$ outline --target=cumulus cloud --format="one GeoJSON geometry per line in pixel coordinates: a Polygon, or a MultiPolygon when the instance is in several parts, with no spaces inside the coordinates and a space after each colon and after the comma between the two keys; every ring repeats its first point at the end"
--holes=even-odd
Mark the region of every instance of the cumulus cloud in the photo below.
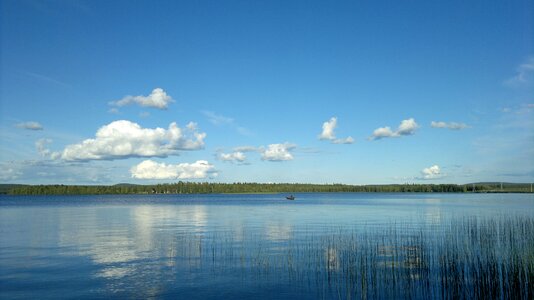
{"type": "Polygon", "coordinates": [[[80,143],[67,146],[62,152],[60,156],[63,160],[72,161],[105,160],[123,159],[133,157],[166,157],[170,155],[178,155],[180,150],[197,150],[204,147],[204,139],[207,134],[199,132],[196,123],[190,122],[185,129],[179,128],[175,122],[171,123],[167,129],[161,128],[149,129],[151,128],[143,128],[139,125],[130,121],[124,120],[119,120],[111,123],[100,128],[96,133],[95,138],[85,140],[80,143]]]}
{"type": "Polygon", "coordinates": [[[382,127],[378,128],[373,131],[373,135],[369,138],[372,140],[395,136],[395,134],[391,129],[390,127],[382,127]]]}
{"type": "Polygon", "coordinates": [[[337,119],[336,117],[332,117],[329,121],[324,122],[322,126],[322,131],[320,135],[317,137],[321,140],[328,140],[335,144],[350,144],[354,143],[354,139],[350,136],[346,138],[336,138],[335,132],[334,131],[337,126],[337,119]]]}
{"type": "Polygon", "coordinates": [[[209,176],[218,176],[215,172],[215,167],[207,161],[201,160],[191,163],[170,164],[160,163],[150,160],[146,160],[134,166],[130,170],[132,178],[143,179],[203,179],[209,176]]]}
{"type": "Polygon", "coordinates": [[[372,136],[368,140],[376,140],[384,138],[397,137],[413,135],[419,126],[413,118],[402,120],[396,131],[393,131],[390,127],[386,126],[387,127],[381,127],[374,130],[372,136]]]}
{"type": "Polygon", "coordinates": [[[534,76],[534,56],[529,56],[526,61],[518,66],[516,71],[516,75],[508,79],[504,82],[506,86],[507,85],[511,87],[517,87],[527,85],[533,82],[534,76]]]}
{"type": "Polygon", "coordinates": [[[262,150],[262,160],[271,161],[284,161],[293,160],[293,155],[289,152],[296,148],[296,144],[286,143],[280,144],[270,144],[267,148],[262,150]]]}
{"type": "Polygon", "coordinates": [[[321,140],[331,140],[335,139],[334,129],[336,128],[337,124],[337,119],[336,117],[332,117],[329,121],[324,122],[322,126],[322,132],[319,136],[320,141],[321,140]]]}
{"type": "Polygon", "coordinates": [[[220,153],[217,155],[217,159],[227,162],[232,162],[241,163],[241,164],[246,162],[246,155],[242,152],[236,151],[238,152],[226,153],[220,153]]]}
{"type": "Polygon", "coordinates": [[[424,168],[421,172],[422,176],[423,177],[419,179],[429,180],[443,178],[445,175],[441,173],[441,170],[439,166],[437,165],[433,165],[433,166],[426,168],[424,168]]]}
{"type": "Polygon", "coordinates": [[[159,88],[155,88],[150,95],[146,96],[138,95],[140,96],[126,96],[119,100],[109,102],[110,105],[120,107],[132,104],[137,104],[144,107],[151,107],[164,110],[167,109],[169,104],[174,101],[163,89],[159,88]]]}
{"type": "Polygon", "coordinates": [[[352,144],[354,143],[354,139],[350,136],[346,138],[344,138],[336,139],[331,142],[334,144],[352,144]]]}
{"type": "Polygon", "coordinates": [[[412,117],[411,119],[403,120],[401,123],[398,128],[396,132],[399,136],[412,135],[414,134],[416,129],[420,127],[419,126],[412,117]]]}
{"type": "Polygon", "coordinates": [[[29,121],[27,122],[22,122],[15,125],[17,127],[22,129],[31,130],[42,130],[44,129],[42,125],[40,123],[33,121],[29,121]]]}
{"type": "Polygon", "coordinates": [[[216,155],[216,157],[218,160],[240,164],[249,164],[247,157],[244,153],[255,152],[261,154],[261,159],[265,161],[288,161],[294,159],[292,152],[297,150],[297,145],[290,143],[286,142],[286,143],[271,144],[267,146],[242,146],[234,147],[232,152],[228,153],[223,152],[221,148],[216,155]]]}
{"type": "Polygon", "coordinates": [[[431,123],[431,127],[436,128],[444,128],[454,130],[460,130],[465,129],[470,127],[467,124],[463,123],[451,122],[433,121],[431,123]]]}

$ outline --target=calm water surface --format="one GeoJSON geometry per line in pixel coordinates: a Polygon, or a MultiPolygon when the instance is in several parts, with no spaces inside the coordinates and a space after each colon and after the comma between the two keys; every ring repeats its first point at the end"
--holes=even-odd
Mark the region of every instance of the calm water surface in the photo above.
{"type": "MultiPolygon", "coordinates": [[[[0,196],[0,298],[150,298],[219,299],[223,297],[244,299],[347,298],[351,295],[383,297],[380,289],[402,290],[395,278],[385,274],[373,283],[376,290],[366,291],[367,280],[361,275],[369,265],[354,261],[353,253],[360,253],[359,260],[372,256],[372,266],[391,265],[392,270],[421,270],[431,273],[439,269],[438,256],[432,249],[463,233],[453,228],[456,223],[466,222],[484,227],[493,224],[496,236],[504,221],[491,224],[491,220],[527,220],[527,228],[534,218],[534,196],[526,194],[318,194],[296,194],[297,201],[286,201],[282,195],[182,195],[82,196],[0,196]],[[392,257],[398,243],[404,257],[401,267],[392,257]]],[[[440,296],[441,283],[429,282],[430,288],[403,296],[419,298],[440,296]]],[[[422,273],[403,272],[413,281],[422,273]]],[[[502,291],[506,289],[502,282],[495,287],[502,291]]],[[[522,272],[531,277],[529,268],[522,272]]]]}

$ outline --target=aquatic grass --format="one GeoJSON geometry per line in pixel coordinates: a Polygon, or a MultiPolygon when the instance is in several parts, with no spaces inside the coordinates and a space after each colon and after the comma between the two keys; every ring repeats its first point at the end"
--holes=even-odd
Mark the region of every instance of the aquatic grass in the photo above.
{"type": "Polygon", "coordinates": [[[313,230],[300,232],[288,240],[280,241],[270,241],[253,231],[236,240],[232,232],[220,232],[204,235],[184,233],[175,244],[178,249],[173,250],[176,259],[188,264],[190,269],[208,268],[213,275],[224,276],[231,274],[240,276],[244,282],[282,284],[289,285],[296,290],[322,298],[355,299],[379,298],[452,299],[460,298],[473,299],[532,299],[534,295],[534,218],[524,216],[514,217],[501,216],[489,218],[467,217],[452,219],[430,230],[425,226],[415,226],[411,223],[394,223],[377,226],[333,229],[319,234],[313,230]]]}

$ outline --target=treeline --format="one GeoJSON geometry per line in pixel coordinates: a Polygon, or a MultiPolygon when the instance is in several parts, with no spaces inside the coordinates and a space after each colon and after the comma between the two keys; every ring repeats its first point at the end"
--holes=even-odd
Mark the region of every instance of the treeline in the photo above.
{"type": "Polygon", "coordinates": [[[483,193],[502,192],[532,193],[532,184],[503,183],[481,183],[461,185],[453,184],[401,184],[379,185],[356,185],[334,184],[298,184],[284,183],[274,184],[252,183],[210,183],[184,182],[180,181],[176,183],[151,185],[137,185],[123,184],[106,186],[86,185],[18,185],[6,190],[6,194],[19,195],[69,195],[92,194],[197,194],[220,193],[291,193],[314,192],[422,192],[452,193],[473,192],[483,193]]]}

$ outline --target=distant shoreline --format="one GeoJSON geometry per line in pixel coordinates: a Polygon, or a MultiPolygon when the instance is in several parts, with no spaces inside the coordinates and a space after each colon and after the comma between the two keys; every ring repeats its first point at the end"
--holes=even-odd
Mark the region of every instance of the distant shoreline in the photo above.
{"type": "Polygon", "coordinates": [[[324,193],[329,192],[341,193],[346,192],[359,193],[533,193],[533,183],[507,183],[487,182],[464,184],[400,184],[366,185],[324,184],[278,183],[273,184],[255,183],[236,183],[176,182],[178,183],[147,185],[123,184],[109,185],[35,185],[13,184],[0,184],[0,194],[15,195],[97,195],[114,194],[118,195],[135,194],[270,194],[293,193],[324,193]]]}

